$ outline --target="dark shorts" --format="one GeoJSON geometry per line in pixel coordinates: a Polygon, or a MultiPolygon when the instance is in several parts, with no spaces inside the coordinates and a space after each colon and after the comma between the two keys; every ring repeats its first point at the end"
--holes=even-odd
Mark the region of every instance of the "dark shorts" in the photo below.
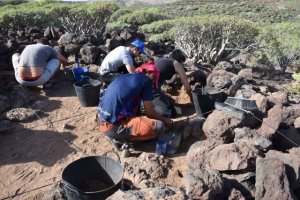
{"type": "Polygon", "coordinates": [[[168,117],[175,117],[176,115],[177,114],[175,109],[171,102],[170,97],[169,97],[162,91],[160,90],[154,93],[154,98],[153,102],[155,111],[159,114],[168,117]]]}

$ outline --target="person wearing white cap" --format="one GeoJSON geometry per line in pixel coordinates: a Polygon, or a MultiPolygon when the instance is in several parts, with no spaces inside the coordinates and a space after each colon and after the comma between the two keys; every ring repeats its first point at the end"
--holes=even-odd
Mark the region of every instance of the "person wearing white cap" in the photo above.
{"type": "Polygon", "coordinates": [[[107,55],[104,59],[98,71],[100,75],[100,80],[103,82],[108,84],[114,79],[118,76],[125,73],[134,73],[135,69],[136,69],[134,65],[134,58],[139,56],[142,52],[144,55],[144,44],[143,42],[139,40],[135,40],[128,46],[120,46],[116,48],[107,54],[107,55]]]}

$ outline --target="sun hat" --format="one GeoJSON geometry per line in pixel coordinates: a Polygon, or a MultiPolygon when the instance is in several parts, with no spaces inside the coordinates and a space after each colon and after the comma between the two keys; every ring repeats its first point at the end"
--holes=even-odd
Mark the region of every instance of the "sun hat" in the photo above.
{"type": "Polygon", "coordinates": [[[136,47],[140,50],[141,53],[145,54],[144,47],[144,43],[142,41],[138,40],[135,40],[130,44],[136,47]]]}
{"type": "Polygon", "coordinates": [[[157,90],[158,88],[158,82],[160,73],[158,68],[157,67],[154,63],[153,61],[150,61],[145,64],[139,67],[134,71],[137,72],[142,72],[146,71],[150,73],[153,73],[154,75],[154,86],[157,90]]]}

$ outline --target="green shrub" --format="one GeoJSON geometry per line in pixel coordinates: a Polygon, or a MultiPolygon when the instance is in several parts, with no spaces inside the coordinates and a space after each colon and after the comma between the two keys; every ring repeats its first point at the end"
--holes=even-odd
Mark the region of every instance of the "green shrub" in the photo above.
{"type": "Polygon", "coordinates": [[[114,23],[112,22],[116,22],[120,19],[118,18],[126,14],[131,13],[132,13],[132,10],[126,8],[122,8],[118,10],[113,13],[110,18],[109,22],[114,23]]]}
{"type": "Polygon", "coordinates": [[[155,21],[161,20],[168,19],[168,16],[164,14],[162,14],[160,10],[156,8],[150,8],[146,9],[136,10],[131,13],[126,14],[120,17],[119,16],[119,21],[130,24],[136,26],[140,26],[145,24],[149,24],[155,21]]]}
{"type": "Polygon", "coordinates": [[[140,27],[145,33],[157,34],[162,33],[170,29],[176,25],[177,20],[160,20],[158,21],[153,22],[150,24],[146,24],[140,27]]]}
{"type": "Polygon", "coordinates": [[[93,35],[96,37],[101,37],[104,32],[109,19],[112,13],[116,11],[119,7],[114,3],[106,3],[94,2],[96,3],[77,4],[70,6],[60,7],[55,9],[55,12],[63,27],[69,32],[81,34],[93,35]]]}
{"type": "Polygon", "coordinates": [[[159,34],[151,34],[151,35],[148,40],[150,41],[161,42],[170,40],[174,41],[175,29],[173,28],[171,29],[159,34]]]}
{"type": "Polygon", "coordinates": [[[41,28],[46,27],[56,22],[57,22],[56,17],[52,16],[51,14],[47,13],[45,9],[41,8],[39,8],[33,4],[26,4],[28,3],[17,6],[6,6],[2,7],[5,9],[0,9],[0,31],[3,35],[7,35],[7,33],[11,30],[24,30],[26,26],[27,27],[33,27],[35,26],[41,28]]]}
{"type": "Polygon", "coordinates": [[[93,35],[96,37],[100,37],[105,30],[106,25],[112,13],[116,11],[119,7],[117,4],[113,3],[98,2],[90,3],[78,3],[74,4],[56,3],[47,4],[51,0],[46,0],[44,5],[42,5],[37,2],[26,3],[18,6],[7,5],[7,6],[0,7],[0,32],[6,36],[9,30],[24,30],[25,27],[31,27],[36,26],[39,28],[44,28],[51,25],[58,26],[63,26],[67,31],[75,33],[93,35]]]}
{"type": "Polygon", "coordinates": [[[289,65],[293,64],[296,60],[300,58],[300,25],[293,23],[281,23],[273,25],[267,26],[261,30],[260,42],[262,46],[261,52],[262,51],[267,55],[268,55],[271,60],[277,61],[283,73],[289,65]]]}
{"type": "Polygon", "coordinates": [[[129,27],[132,25],[118,21],[115,22],[111,22],[107,23],[106,27],[106,31],[110,32],[116,30],[122,30],[127,27],[129,27]]]}
{"type": "Polygon", "coordinates": [[[27,3],[27,1],[25,0],[3,0],[0,2],[0,6],[9,5],[18,5],[23,3],[27,3]]]}
{"type": "Polygon", "coordinates": [[[211,17],[196,17],[184,20],[178,23],[176,27],[175,40],[176,45],[190,58],[194,58],[196,62],[201,62],[215,64],[221,60],[228,60],[235,56],[241,52],[250,52],[257,45],[258,27],[257,25],[248,21],[239,19],[239,18],[223,16],[224,17],[217,16],[211,17]]]}

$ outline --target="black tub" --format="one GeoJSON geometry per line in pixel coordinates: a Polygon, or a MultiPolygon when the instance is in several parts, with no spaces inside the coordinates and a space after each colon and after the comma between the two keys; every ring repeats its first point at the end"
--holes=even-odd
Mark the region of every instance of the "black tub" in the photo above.
{"type": "Polygon", "coordinates": [[[215,102],[224,102],[227,97],[227,95],[221,90],[216,88],[205,86],[207,87],[197,89],[193,91],[192,90],[192,95],[193,101],[197,115],[203,117],[203,116],[206,117],[214,110],[214,106],[215,102]]]}
{"type": "Polygon", "coordinates": [[[86,107],[98,106],[100,94],[100,90],[101,82],[98,80],[92,79],[88,77],[85,77],[78,81],[73,84],[75,89],[75,91],[81,105],[81,106],[86,107]]]}
{"type": "Polygon", "coordinates": [[[63,170],[62,177],[62,181],[68,200],[100,200],[105,199],[110,196],[119,189],[123,189],[123,167],[121,166],[119,161],[116,161],[106,156],[91,156],[82,158],[71,163],[63,170]]]}

